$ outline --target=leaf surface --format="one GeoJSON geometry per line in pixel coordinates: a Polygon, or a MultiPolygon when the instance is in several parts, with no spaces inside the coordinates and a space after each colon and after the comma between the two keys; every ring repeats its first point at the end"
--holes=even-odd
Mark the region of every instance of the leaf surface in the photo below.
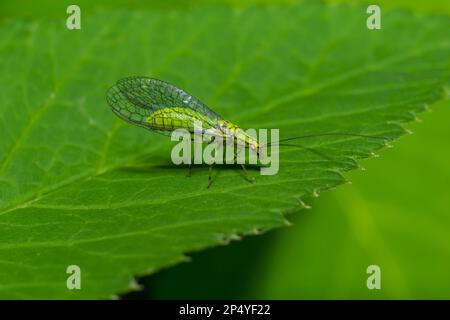
{"type": "Polygon", "coordinates": [[[133,288],[133,275],[149,273],[184,260],[183,253],[224,243],[243,234],[252,234],[286,224],[284,214],[301,209],[312,195],[344,183],[342,172],[357,168],[357,159],[368,157],[385,145],[384,141],[364,138],[328,136],[302,140],[303,149],[285,147],[280,154],[280,170],[277,176],[261,176],[256,168],[249,171],[257,180],[250,185],[236,167],[215,168],[213,187],[207,190],[208,167],[194,168],[192,177],[186,178],[187,168],[172,166],[170,159],[171,143],[167,138],[127,124],[114,116],[105,102],[105,92],[116,80],[129,75],[153,76],[175,84],[193,94],[224,117],[246,128],[279,128],[281,138],[319,133],[346,132],[383,136],[392,141],[405,132],[401,124],[410,120],[427,105],[443,98],[449,83],[450,45],[446,32],[450,26],[448,17],[413,15],[400,10],[383,12],[383,28],[379,31],[367,30],[365,9],[358,6],[335,6],[302,3],[294,5],[254,6],[244,9],[234,9],[227,6],[203,6],[170,10],[107,12],[87,17],[80,31],[67,31],[60,22],[3,22],[0,34],[0,85],[2,89],[0,102],[0,298],[106,298],[133,288]],[[77,264],[82,269],[82,290],[66,290],[66,267],[77,264]]]}

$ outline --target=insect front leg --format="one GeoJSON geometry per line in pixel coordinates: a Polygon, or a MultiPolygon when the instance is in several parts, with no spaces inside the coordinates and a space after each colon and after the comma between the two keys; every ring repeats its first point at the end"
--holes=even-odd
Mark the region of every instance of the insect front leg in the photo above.
{"type": "MultiPolygon", "coordinates": [[[[254,178],[250,177],[247,170],[246,169],[244,164],[240,164],[243,171],[244,177],[248,182],[252,183],[254,182],[254,178]]],[[[245,149],[244,147],[239,148],[238,146],[238,149],[234,156],[234,161],[238,162],[237,161],[237,158],[239,154],[242,150],[246,150],[245,149]]]]}
{"type": "Polygon", "coordinates": [[[243,171],[245,179],[249,182],[252,183],[254,182],[254,178],[250,177],[248,174],[248,172],[243,164],[241,164],[241,167],[243,171]]]}

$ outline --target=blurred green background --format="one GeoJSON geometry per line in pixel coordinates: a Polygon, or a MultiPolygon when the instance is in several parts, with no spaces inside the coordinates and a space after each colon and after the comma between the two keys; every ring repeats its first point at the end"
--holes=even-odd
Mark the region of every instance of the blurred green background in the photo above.
{"type": "MultiPolygon", "coordinates": [[[[249,237],[226,246],[191,254],[193,261],[176,266],[140,280],[145,287],[143,292],[127,294],[124,298],[241,298],[300,299],[326,298],[333,299],[358,298],[395,298],[450,299],[450,213],[449,206],[450,184],[450,125],[450,102],[444,102],[432,107],[433,112],[418,115],[424,121],[408,125],[414,134],[397,141],[394,148],[381,151],[381,158],[363,161],[366,171],[353,172],[346,175],[353,183],[323,194],[312,203],[312,209],[289,216],[294,226],[273,231],[261,236],[249,237]],[[382,290],[368,290],[366,286],[366,267],[373,264],[381,266],[382,290]]],[[[100,11],[111,8],[131,7],[138,8],[152,6],[165,7],[195,5],[194,1],[149,2],[129,1],[45,1],[2,1],[0,8],[0,19],[22,18],[27,19],[53,19],[61,16],[69,4],[76,3],[82,7],[82,13],[100,11]]],[[[383,7],[399,7],[419,13],[433,13],[450,14],[449,0],[420,1],[386,0],[375,2],[383,7]]],[[[241,6],[243,1],[219,1],[241,6]]],[[[333,0],[328,2],[366,2],[333,0]]],[[[267,3],[271,1],[255,1],[250,2],[267,3]]]]}

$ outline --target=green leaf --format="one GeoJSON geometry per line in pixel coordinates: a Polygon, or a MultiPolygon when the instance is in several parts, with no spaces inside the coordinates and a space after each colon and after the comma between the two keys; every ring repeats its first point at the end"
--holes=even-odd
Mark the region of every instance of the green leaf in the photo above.
{"type": "Polygon", "coordinates": [[[0,180],[0,298],[106,298],[133,288],[133,275],[142,275],[187,259],[183,253],[225,243],[242,235],[258,233],[287,223],[283,214],[301,209],[311,196],[345,182],[341,172],[357,168],[356,160],[368,157],[385,145],[381,140],[331,136],[303,140],[302,145],[315,151],[283,148],[279,175],[261,177],[256,169],[249,171],[257,180],[252,184],[246,182],[238,168],[215,168],[213,187],[207,190],[207,167],[194,168],[192,178],[186,178],[187,168],[173,166],[170,161],[170,142],[167,138],[123,123],[113,115],[105,102],[105,90],[119,78],[135,74],[154,76],[178,85],[196,96],[224,117],[246,128],[279,128],[282,138],[313,133],[348,132],[383,136],[393,140],[405,132],[400,123],[409,121],[428,104],[443,97],[442,88],[449,84],[449,43],[446,33],[450,25],[448,17],[411,15],[402,11],[383,11],[383,28],[378,31],[367,30],[365,9],[357,6],[330,6],[320,4],[302,3],[296,5],[254,6],[244,9],[233,9],[226,6],[201,6],[178,10],[114,11],[84,17],[81,31],[68,31],[61,22],[3,22],[0,34],[1,60],[0,180]],[[66,268],[70,265],[79,265],[82,273],[82,290],[68,290],[66,268]]]}

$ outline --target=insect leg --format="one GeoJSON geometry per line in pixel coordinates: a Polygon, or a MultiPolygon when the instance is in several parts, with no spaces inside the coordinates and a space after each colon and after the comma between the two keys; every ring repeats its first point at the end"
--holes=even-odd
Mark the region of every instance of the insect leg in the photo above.
{"type": "Polygon", "coordinates": [[[210,188],[210,187],[212,183],[212,167],[214,166],[210,165],[209,168],[208,184],[208,187],[206,188],[210,188]]]}
{"type": "Polygon", "coordinates": [[[249,182],[252,183],[254,182],[254,178],[252,178],[249,176],[247,171],[244,165],[242,164],[241,163],[241,167],[243,171],[245,179],[249,182]]]}
{"type": "Polygon", "coordinates": [[[192,165],[190,162],[189,167],[187,177],[191,177],[192,169],[192,165]]]}
{"type": "MultiPolygon", "coordinates": [[[[187,177],[191,177],[192,171],[192,165],[194,161],[193,158],[194,156],[191,155],[191,160],[189,164],[187,177]]],[[[194,138],[191,138],[191,142],[195,142],[194,138]]]]}
{"type": "MultiPolygon", "coordinates": [[[[208,182],[208,186],[207,188],[209,189],[212,183],[212,172],[213,164],[209,165],[209,171],[208,182]]],[[[216,139],[214,139],[210,141],[209,140],[208,144],[214,143],[216,139]]],[[[214,150],[214,155],[216,155],[216,150],[214,150]]]]}
{"type": "MultiPolygon", "coordinates": [[[[244,178],[249,182],[252,183],[254,182],[254,178],[251,178],[248,173],[248,172],[245,167],[244,164],[241,164],[241,168],[242,168],[244,174],[244,178]]],[[[246,150],[243,148],[237,151],[234,156],[234,160],[236,161],[239,153],[243,150],[246,150]]]]}

